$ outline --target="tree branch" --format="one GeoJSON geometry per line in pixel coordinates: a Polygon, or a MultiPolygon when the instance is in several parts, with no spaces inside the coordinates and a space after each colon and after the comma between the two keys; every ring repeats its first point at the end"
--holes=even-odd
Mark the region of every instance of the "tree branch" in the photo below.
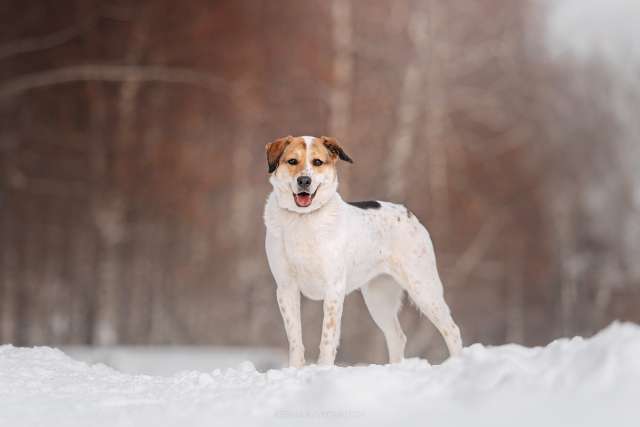
{"type": "Polygon", "coordinates": [[[86,30],[89,24],[70,27],[44,36],[26,38],[10,42],[0,46],[0,60],[6,59],[12,56],[44,50],[61,45],[71,40],[79,35],[86,30]]]}
{"type": "Polygon", "coordinates": [[[212,91],[221,91],[227,87],[228,82],[221,78],[208,73],[191,69],[160,66],[143,66],[87,64],[60,68],[29,74],[7,81],[0,85],[0,99],[13,97],[29,90],[67,83],[87,81],[124,82],[130,81],[175,83],[200,86],[212,91]]]}
{"type": "Polygon", "coordinates": [[[454,287],[461,286],[466,279],[480,262],[487,251],[501,230],[503,225],[507,218],[505,211],[498,211],[492,215],[490,219],[483,225],[473,240],[461,255],[452,269],[448,282],[450,286],[454,287]]]}

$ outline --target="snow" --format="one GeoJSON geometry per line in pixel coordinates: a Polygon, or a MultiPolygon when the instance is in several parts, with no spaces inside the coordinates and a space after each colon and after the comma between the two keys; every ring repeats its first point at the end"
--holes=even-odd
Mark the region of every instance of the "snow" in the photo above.
{"type": "Polygon", "coordinates": [[[71,358],[91,364],[102,363],[124,373],[169,376],[185,370],[210,371],[217,368],[231,368],[246,360],[251,360],[258,370],[264,370],[285,366],[287,361],[287,353],[282,349],[242,347],[237,348],[229,347],[188,346],[100,346],[96,347],[80,346],[69,346],[61,349],[71,358]]]}
{"type": "Polygon", "coordinates": [[[543,348],[528,348],[516,345],[489,347],[475,344],[465,348],[462,355],[435,367],[420,359],[409,359],[400,364],[329,368],[314,366],[258,372],[250,362],[244,362],[234,369],[220,369],[209,372],[185,371],[168,377],[124,374],[102,364],[90,365],[71,359],[59,350],[45,347],[27,348],[0,346],[0,426],[206,426],[247,425],[374,425],[423,426],[427,425],[520,426],[627,426],[638,425],[640,386],[640,326],[628,323],[615,323],[592,338],[560,339],[543,348]]]}

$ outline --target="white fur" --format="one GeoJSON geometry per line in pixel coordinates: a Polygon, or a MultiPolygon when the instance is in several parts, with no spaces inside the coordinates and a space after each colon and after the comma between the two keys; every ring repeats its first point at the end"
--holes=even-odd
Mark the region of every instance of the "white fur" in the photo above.
{"type": "MultiPolygon", "coordinates": [[[[442,285],[438,275],[433,247],[428,232],[404,206],[385,202],[377,209],[361,209],[344,202],[337,192],[337,175],[334,168],[324,173],[311,176],[315,185],[322,185],[310,207],[300,208],[293,203],[291,178],[275,170],[270,180],[274,188],[267,201],[265,209],[266,239],[266,251],[270,267],[277,284],[277,298],[290,346],[290,366],[299,367],[305,363],[300,320],[300,293],[311,299],[323,301],[324,316],[318,364],[330,365],[334,363],[340,336],[340,326],[344,296],[360,288],[371,316],[386,338],[390,362],[399,362],[403,358],[406,339],[397,317],[404,290],[443,335],[451,355],[459,354],[462,346],[459,331],[444,300],[442,285]]],[[[309,165],[305,173],[313,172],[309,165]]]]}

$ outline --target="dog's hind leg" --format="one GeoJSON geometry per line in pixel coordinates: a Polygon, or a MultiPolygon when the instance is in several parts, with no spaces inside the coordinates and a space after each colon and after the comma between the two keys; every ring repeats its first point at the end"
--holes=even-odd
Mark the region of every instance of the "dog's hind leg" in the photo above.
{"type": "Polygon", "coordinates": [[[462,342],[459,329],[452,317],[449,308],[444,299],[443,295],[441,282],[436,273],[436,277],[433,277],[428,280],[412,280],[409,284],[407,289],[410,297],[414,302],[423,314],[425,314],[438,330],[444,339],[451,357],[460,353],[462,349],[462,342]]]}
{"type": "Polygon", "coordinates": [[[402,263],[398,273],[395,278],[407,292],[420,311],[428,317],[443,337],[451,356],[459,354],[462,349],[462,342],[459,328],[454,321],[443,295],[443,287],[437,271],[435,258],[428,261],[423,258],[409,259],[402,263]]]}
{"type": "Polygon", "coordinates": [[[424,284],[419,282],[409,286],[409,295],[421,312],[425,314],[438,330],[444,339],[451,357],[460,353],[462,349],[462,342],[459,328],[454,321],[450,313],[450,310],[443,297],[442,293],[432,293],[425,290],[424,284]]]}
{"type": "Polygon", "coordinates": [[[380,276],[373,279],[361,289],[365,303],[374,321],[384,334],[387,346],[390,363],[398,363],[404,358],[404,354],[406,342],[406,337],[401,327],[398,317],[398,312],[402,304],[403,292],[402,288],[389,276],[380,276]]]}

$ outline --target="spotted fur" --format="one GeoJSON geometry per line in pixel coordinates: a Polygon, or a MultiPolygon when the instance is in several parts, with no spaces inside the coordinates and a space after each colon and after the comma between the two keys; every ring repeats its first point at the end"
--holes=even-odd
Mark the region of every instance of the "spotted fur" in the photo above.
{"type": "Polygon", "coordinates": [[[295,368],[305,364],[300,315],[300,295],[323,302],[323,322],[318,363],[328,365],[334,364],[338,347],[344,298],[350,292],[360,289],[374,321],[384,334],[391,362],[399,362],[403,359],[406,340],[397,316],[405,291],[442,334],[451,355],[459,354],[462,346],[459,330],[443,297],[443,288],[438,274],[433,247],[427,230],[406,207],[392,203],[375,201],[345,203],[338,193],[337,163],[341,160],[352,163],[351,158],[334,138],[302,136],[281,138],[267,145],[267,158],[273,190],[267,200],[264,216],[266,227],[266,251],[269,264],[277,285],[277,298],[289,344],[289,364],[295,368]],[[308,206],[300,207],[295,201],[300,189],[296,179],[301,176],[311,177],[309,192],[315,195],[308,206]]]}

